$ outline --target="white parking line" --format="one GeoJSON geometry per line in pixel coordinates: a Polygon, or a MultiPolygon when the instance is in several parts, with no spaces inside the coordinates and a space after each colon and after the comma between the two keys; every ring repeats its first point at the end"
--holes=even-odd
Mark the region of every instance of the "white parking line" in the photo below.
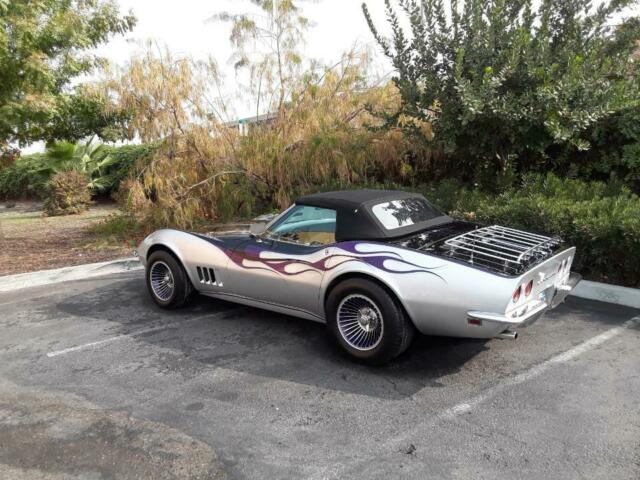
{"type": "Polygon", "coordinates": [[[486,389],[477,395],[464,402],[459,403],[436,414],[424,422],[417,425],[401,434],[389,439],[385,444],[389,447],[395,447],[406,444],[406,442],[411,441],[422,431],[442,421],[452,420],[462,414],[467,413],[498,394],[513,386],[521,384],[542,374],[554,366],[566,363],[606,342],[621,334],[631,327],[640,323],[640,316],[630,319],[619,326],[610,329],[583,342],[570,349],[555,356],[537,365],[522,373],[486,389]]]}
{"type": "Polygon", "coordinates": [[[540,375],[555,365],[566,363],[621,334],[627,329],[640,322],[640,317],[635,317],[620,325],[604,332],[583,342],[572,348],[549,359],[505,381],[487,389],[482,392],[468,401],[460,403],[442,412],[438,417],[442,419],[451,419],[459,415],[467,412],[493,397],[497,394],[512,386],[520,384],[532,379],[540,375]]]}
{"type": "Polygon", "coordinates": [[[214,314],[210,314],[189,319],[173,322],[128,333],[119,335],[101,340],[96,341],[83,344],[56,351],[49,352],[45,355],[50,358],[87,349],[99,347],[101,346],[121,339],[134,337],[145,334],[163,330],[184,325],[186,323],[206,319],[214,319],[228,313],[243,309],[241,308],[233,308],[214,314]]]}

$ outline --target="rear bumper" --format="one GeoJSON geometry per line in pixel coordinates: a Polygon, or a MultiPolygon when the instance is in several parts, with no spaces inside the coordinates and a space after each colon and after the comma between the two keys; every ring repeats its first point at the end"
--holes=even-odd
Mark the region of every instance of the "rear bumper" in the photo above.
{"type": "Polygon", "coordinates": [[[567,280],[562,284],[551,287],[550,291],[546,292],[545,298],[540,300],[537,304],[529,305],[525,311],[514,313],[510,316],[503,314],[486,312],[472,311],[467,312],[468,318],[500,326],[504,329],[516,327],[523,327],[533,323],[543,316],[545,312],[556,307],[565,300],[569,294],[582,278],[582,276],[576,273],[571,273],[567,280]]]}
{"type": "Polygon", "coordinates": [[[555,295],[553,297],[550,302],[549,309],[552,309],[556,307],[566,299],[566,298],[575,287],[582,279],[581,275],[577,273],[571,273],[566,283],[561,285],[557,286],[555,295]]]}

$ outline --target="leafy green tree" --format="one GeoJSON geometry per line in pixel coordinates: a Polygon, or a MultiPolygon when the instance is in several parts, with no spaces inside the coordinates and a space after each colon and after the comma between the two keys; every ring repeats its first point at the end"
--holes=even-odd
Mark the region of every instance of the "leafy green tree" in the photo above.
{"type": "Polygon", "coordinates": [[[640,20],[636,17],[619,20],[624,9],[636,4],[634,0],[606,0],[594,8],[590,0],[481,0],[451,1],[447,8],[442,0],[385,0],[391,35],[388,39],[378,31],[365,5],[363,11],[375,39],[396,69],[395,81],[401,92],[403,103],[401,111],[390,122],[409,118],[413,121],[400,122],[408,133],[420,138],[443,154],[440,173],[495,186],[522,171],[553,167],[561,171],[567,165],[556,165],[556,157],[566,158],[567,150],[575,155],[590,148],[589,130],[616,112],[639,106],[638,65],[632,54],[640,37],[640,20]],[[426,122],[432,125],[427,136],[417,126],[426,122]]]}
{"type": "Polygon", "coordinates": [[[107,41],[113,34],[122,34],[134,28],[135,18],[130,14],[122,17],[115,2],[106,0],[0,0],[0,145],[12,142],[23,144],[39,140],[74,139],[97,133],[106,137],[113,136],[113,126],[120,114],[106,114],[105,99],[89,94],[84,87],[72,87],[73,81],[102,64],[102,60],[90,52],[93,48],[107,41]]]}

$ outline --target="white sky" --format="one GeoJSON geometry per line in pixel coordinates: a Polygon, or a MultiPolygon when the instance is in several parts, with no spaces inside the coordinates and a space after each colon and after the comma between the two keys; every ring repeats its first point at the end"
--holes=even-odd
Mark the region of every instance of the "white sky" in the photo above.
{"type": "MultiPolygon", "coordinates": [[[[258,8],[246,0],[138,0],[118,0],[123,12],[131,10],[138,19],[137,27],[126,36],[117,37],[99,49],[98,53],[116,64],[124,64],[130,56],[144,50],[145,40],[151,39],[169,47],[170,51],[177,56],[189,56],[198,59],[214,56],[224,76],[227,91],[235,91],[234,84],[236,80],[235,72],[229,61],[232,51],[229,40],[230,27],[228,23],[208,21],[214,14],[226,11],[234,13],[258,12],[258,8]]],[[[334,64],[343,53],[349,50],[356,44],[363,47],[369,47],[377,54],[375,66],[378,73],[389,73],[392,67],[376,46],[361,9],[362,0],[298,0],[305,16],[313,22],[307,33],[307,42],[301,50],[305,57],[319,60],[327,64],[334,64]]],[[[370,10],[383,30],[386,23],[383,0],[367,0],[370,10]]],[[[233,99],[236,112],[240,117],[256,114],[249,106],[233,99]]]]}
{"type": "MultiPolygon", "coordinates": [[[[148,39],[154,39],[169,46],[172,51],[181,54],[188,54],[197,58],[212,54],[221,63],[227,60],[231,53],[228,39],[229,35],[229,26],[218,22],[207,22],[208,18],[217,13],[228,11],[236,13],[258,11],[248,0],[148,0],[117,0],[123,12],[131,10],[138,19],[138,23],[134,30],[126,36],[116,37],[109,44],[99,49],[100,53],[117,63],[122,63],[133,53],[140,50],[138,42],[148,39]]],[[[309,29],[305,55],[329,61],[337,59],[341,53],[349,49],[355,42],[373,45],[373,40],[361,10],[362,0],[317,0],[299,2],[303,10],[303,14],[316,24],[309,29]]],[[[366,0],[370,10],[381,26],[385,21],[383,0],[366,0]]]]}
{"type": "MultiPolygon", "coordinates": [[[[197,59],[212,56],[216,59],[224,75],[228,90],[233,90],[235,79],[234,71],[228,60],[232,52],[229,40],[230,29],[228,24],[207,21],[212,15],[225,11],[236,13],[258,10],[247,0],[118,0],[122,13],[132,10],[138,21],[136,27],[127,35],[114,37],[110,42],[98,48],[97,53],[117,65],[123,65],[131,56],[144,51],[145,40],[153,40],[168,47],[177,56],[188,55],[197,59]]],[[[314,23],[307,33],[307,41],[303,51],[305,57],[317,59],[327,63],[335,63],[345,51],[349,50],[356,44],[370,47],[377,53],[376,64],[378,73],[388,73],[392,70],[390,64],[377,49],[361,10],[362,0],[313,0],[300,2],[304,15],[314,23]]],[[[377,24],[384,32],[386,22],[383,0],[365,0],[377,24]]],[[[248,105],[235,101],[236,113],[241,117],[253,114],[248,105]]],[[[38,143],[24,149],[24,154],[43,150],[43,145],[38,143]]]]}

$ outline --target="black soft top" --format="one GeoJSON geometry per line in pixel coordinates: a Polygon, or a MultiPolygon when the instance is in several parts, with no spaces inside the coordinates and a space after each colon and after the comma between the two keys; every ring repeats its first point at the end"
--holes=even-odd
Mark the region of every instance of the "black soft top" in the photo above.
{"type": "Polygon", "coordinates": [[[317,193],[301,197],[295,203],[299,205],[305,205],[336,210],[336,230],[335,235],[336,241],[361,240],[384,240],[403,237],[436,225],[451,222],[451,218],[434,208],[440,215],[429,220],[408,225],[390,230],[385,228],[372,211],[372,207],[386,201],[419,198],[432,205],[420,194],[394,190],[359,189],[360,190],[346,190],[317,193]]]}

